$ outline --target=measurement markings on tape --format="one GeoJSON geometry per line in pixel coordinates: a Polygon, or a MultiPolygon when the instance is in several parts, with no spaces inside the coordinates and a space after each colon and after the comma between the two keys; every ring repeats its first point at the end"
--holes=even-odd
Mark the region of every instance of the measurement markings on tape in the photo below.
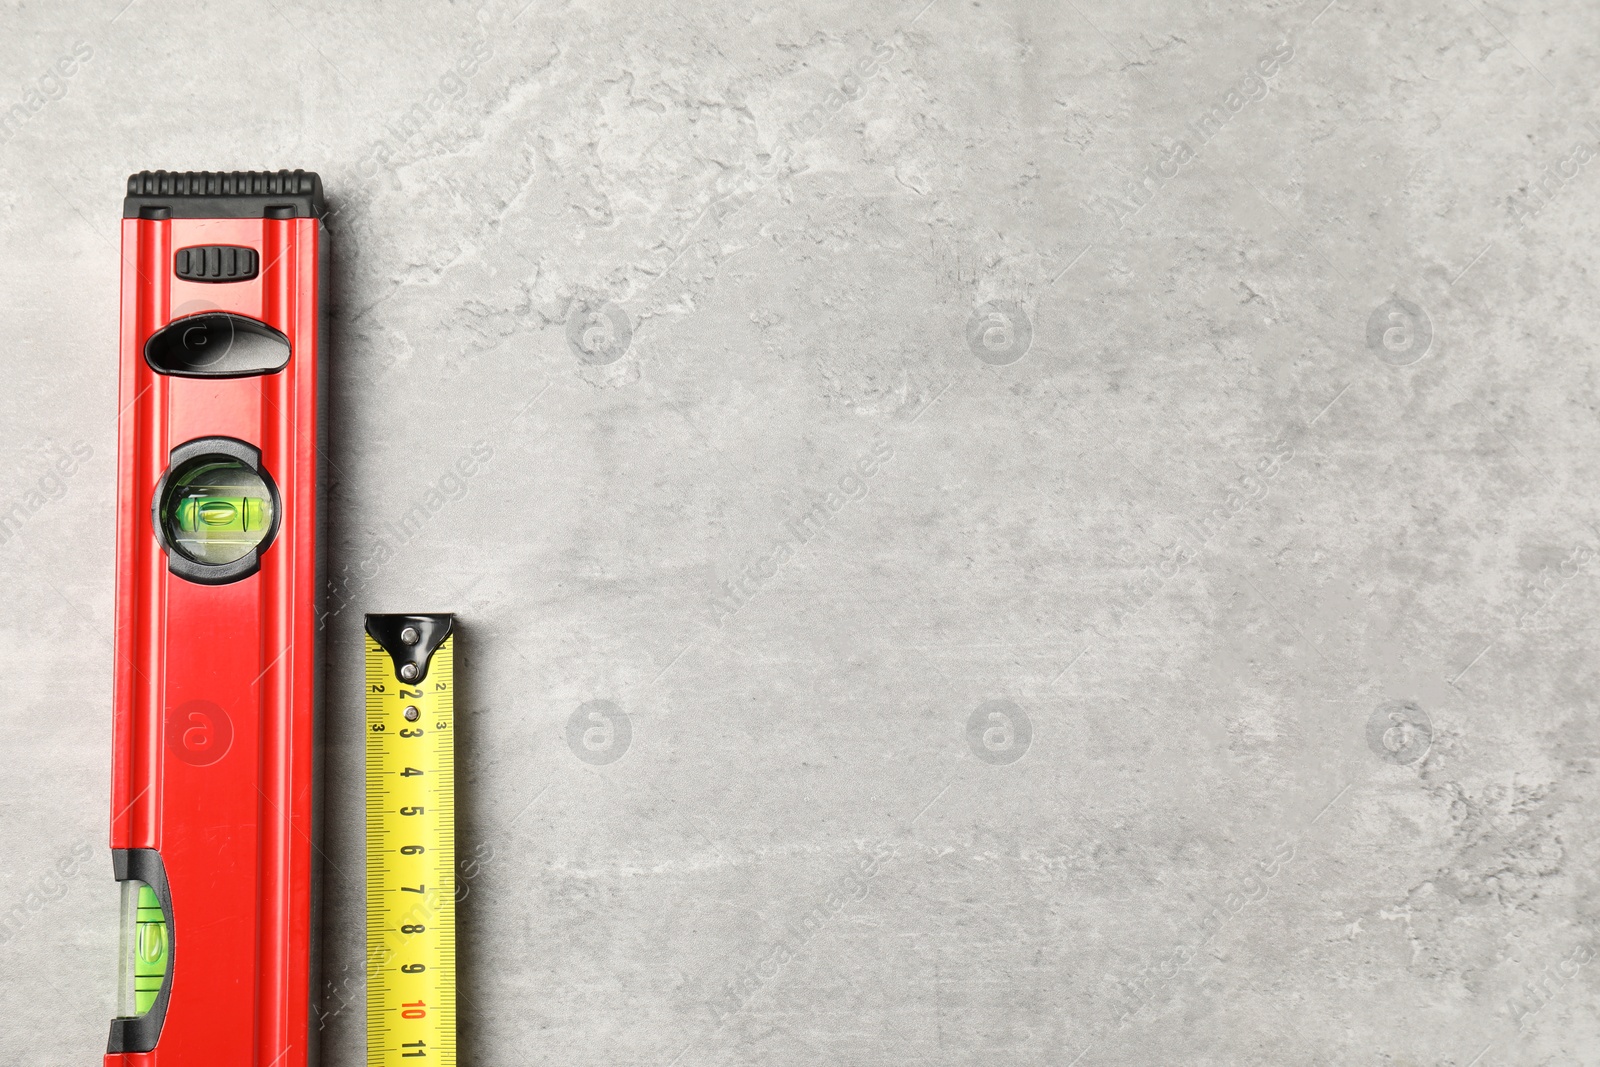
{"type": "Polygon", "coordinates": [[[456,1026],[453,616],[437,615],[367,615],[366,624],[367,1039],[369,1067],[455,1064],[456,1026]]]}

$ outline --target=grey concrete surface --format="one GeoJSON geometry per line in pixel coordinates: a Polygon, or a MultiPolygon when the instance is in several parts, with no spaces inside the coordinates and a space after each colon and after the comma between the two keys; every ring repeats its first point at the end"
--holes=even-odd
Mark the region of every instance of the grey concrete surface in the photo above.
{"type": "Polygon", "coordinates": [[[8,3],[0,17],[0,512],[0,694],[6,773],[0,780],[0,1062],[97,1063],[114,999],[115,894],[107,854],[119,204],[125,174],[138,169],[316,168],[337,205],[330,557],[338,587],[329,648],[325,1063],[363,1063],[360,616],[366,610],[456,610],[463,627],[463,1061],[480,1065],[969,1064],[1600,1064],[1596,857],[1597,298],[1600,8],[1583,0],[1219,2],[960,0],[681,5],[612,2],[396,4],[8,3]],[[475,445],[493,454],[469,480],[450,471],[475,445]],[[418,502],[428,521],[396,533],[418,502]]]}

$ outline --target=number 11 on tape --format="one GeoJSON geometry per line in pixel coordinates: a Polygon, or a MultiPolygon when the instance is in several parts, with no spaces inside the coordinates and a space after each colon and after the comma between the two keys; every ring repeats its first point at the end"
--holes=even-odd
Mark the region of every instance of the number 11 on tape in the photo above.
{"type": "Polygon", "coordinates": [[[367,1059],[368,1067],[453,1066],[456,1061],[454,738],[453,615],[371,615],[366,616],[367,1059]]]}

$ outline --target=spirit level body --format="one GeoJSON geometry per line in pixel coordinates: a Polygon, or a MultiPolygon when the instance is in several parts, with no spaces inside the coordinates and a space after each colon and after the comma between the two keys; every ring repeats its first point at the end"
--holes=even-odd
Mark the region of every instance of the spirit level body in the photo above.
{"type": "Polygon", "coordinates": [[[307,1067],[316,1061],[313,1021],[318,838],[316,807],[322,662],[320,630],[323,394],[327,244],[321,186],[314,174],[283,172],[144,172],[130,178],[122,230],[116,612],[111,842],[118,879],[142,881],[159,898],[166,924],[160,944],[166,971],[148,1012],[114,1020],[104,1067],[307,1067]],[[231,275],[197,279],[189,264],[217,245],[235,250],[231,275]],[[269,489],[248,501],[234,484],[206,488],[231,463],[269,489]],[[194,493],[167,508],[161,497],[192,482],[194,493]],[[186,539],[215,535],[206,556],[186,539]]]}

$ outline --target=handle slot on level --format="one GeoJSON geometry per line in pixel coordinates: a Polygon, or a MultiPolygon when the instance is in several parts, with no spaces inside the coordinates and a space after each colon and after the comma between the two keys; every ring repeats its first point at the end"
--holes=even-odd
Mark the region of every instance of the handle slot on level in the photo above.
{"type": "Polygon", "coordinates": [[[291,343],[282,332],[261,321],[226,312],[205,312],[175,319],[150,335],[144,346],[145,361],[157,374],[196,378],[234,378],[279,372],[288,365],[292,351],[291,343]]]}

